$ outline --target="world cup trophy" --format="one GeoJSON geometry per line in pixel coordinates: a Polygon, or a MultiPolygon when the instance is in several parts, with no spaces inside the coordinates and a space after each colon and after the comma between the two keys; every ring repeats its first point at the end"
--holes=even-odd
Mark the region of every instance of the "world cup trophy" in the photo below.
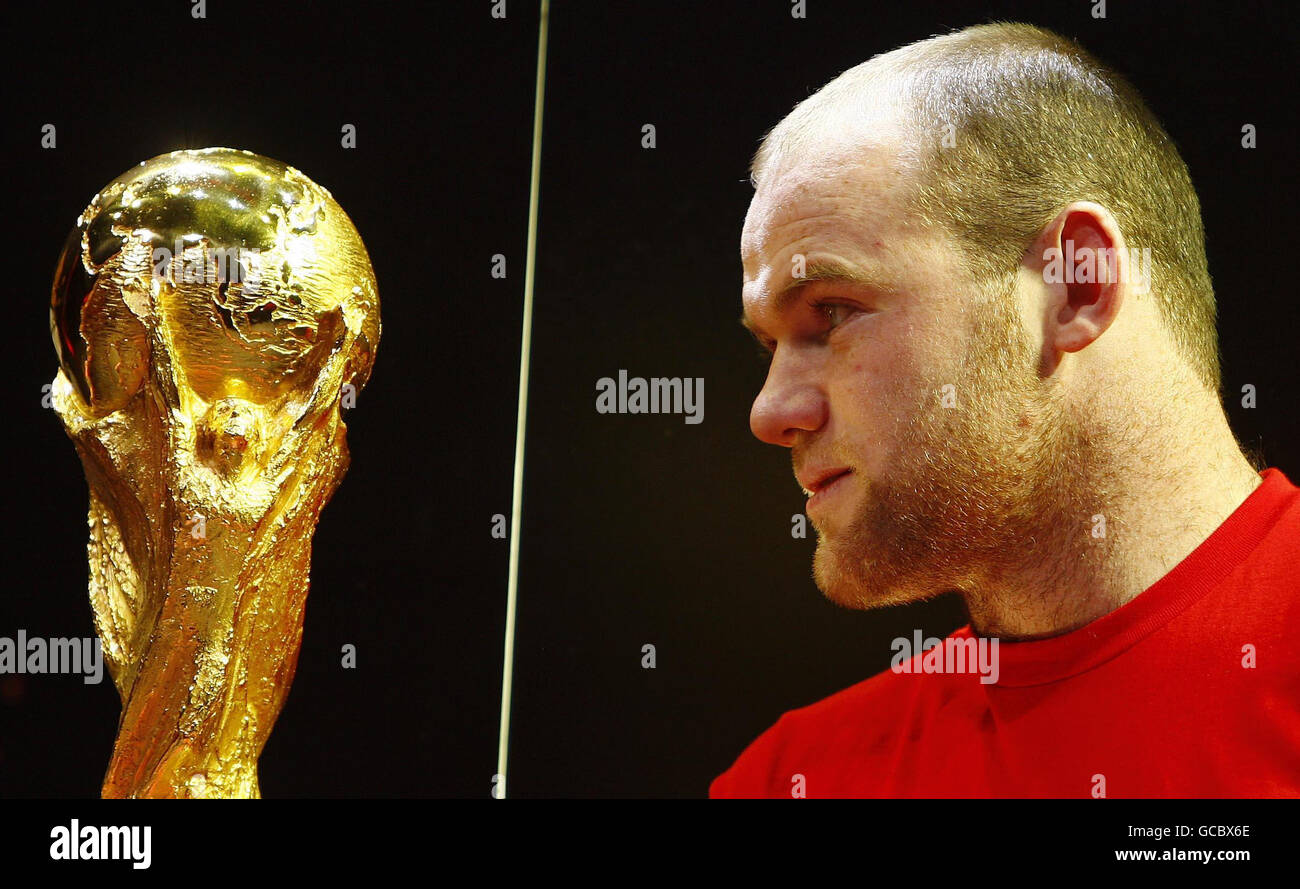
{"type": "Polygon", "coordinates": [[[289,691],[300,650],[313,529],[350,463],[341,408],[350,406],[370,375],[381,330],[377,287],[368,254],[356,229],[330,193],[290,166],[242,150],[180,150],[139,164],[100,191],[78,219],[57,262],[50,321],[60,367],[51,389],[52,401],[81,460],[89,487],[89,591],[97,633],[122,701],[121,720],[101,793],[106,797],[259,797],[257,761],[289,691]]]}

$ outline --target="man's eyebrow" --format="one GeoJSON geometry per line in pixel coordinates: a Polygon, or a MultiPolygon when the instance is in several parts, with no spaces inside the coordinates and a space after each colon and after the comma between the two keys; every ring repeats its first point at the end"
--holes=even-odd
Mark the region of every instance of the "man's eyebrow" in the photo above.
{"type": "Polygon", "coordinates": [[[804,275],[792,279],[777,296],[777,310],[785,308],[800,288],[816,282],[839,283],[889,293],[895,292],[896,287],[882,275],[870,269],[829,259],[815,259],[807,263],[804,275]]]}
{"type": "MultiPolygon", "coordinates": [[[[792,278],[775,296],[772,312],[779,315],[797,298],[802,288],[815,283],[839,283],[886,292],[894,292],[895,287],[882,277],[867,270],[837,261],[820,259],[808,262],[802,276],[792,278]]],[[[760,334],[746,314],[742,313],[739,323],[757,338],[760,334]]]]}

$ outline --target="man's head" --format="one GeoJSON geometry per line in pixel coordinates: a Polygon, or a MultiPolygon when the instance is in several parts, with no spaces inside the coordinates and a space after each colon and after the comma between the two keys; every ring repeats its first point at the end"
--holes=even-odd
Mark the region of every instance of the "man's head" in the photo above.
{"type": "Polygon", "coordinates": [[[1165,387],[1216,398],[1219,384],[1213,294],[1206,268],[1199,204],[1177,151],[1131,87],[1073,43],[1027,25],[989,25],[903,47],[848,71],[801,104],[767,136],[753,162],[754,195],[742,237],[745,323],[773,353],[768,379],[753,408],[750,425],[759,439],[791,448],[799,482],[813,493],[807,512],[821,535],[815,568],[819,584],[837,603],[864,606],[906,601],[953,589],[990,588],[1046,536],[1070,537],[1092,512],[1086,498],[1108,471],[1105,447],[1134,433],[1131,412],[1158,373],[1165,387]]]}

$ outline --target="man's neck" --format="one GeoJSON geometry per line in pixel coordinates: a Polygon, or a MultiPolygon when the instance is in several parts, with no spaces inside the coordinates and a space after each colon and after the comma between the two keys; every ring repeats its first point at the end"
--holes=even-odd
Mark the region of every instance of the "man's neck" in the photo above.
{"type": "Polygon", "coordinates": [[[1263,481],[1240,452],[1220,411],[1211,424],[1213,436],[1199,430],[1197,445],[1176,445],[1177,437],[1166,435],[1147,440],[1146,453],[1131,453],[1126,460],[1110,459],[1108,465],[1064,481],[1052,507],[1043,511],[1041,533],[1032,536],[1039,543],[1024,552],[1024,564],[964,594],[974,632],[1009,639],[1047,638],[1074,630],[1120,608],[1158,581],[1209,537],[1263,481]],[[1164,446],[1149,447],[1153,441],[1167,442],[1164,446]]]}

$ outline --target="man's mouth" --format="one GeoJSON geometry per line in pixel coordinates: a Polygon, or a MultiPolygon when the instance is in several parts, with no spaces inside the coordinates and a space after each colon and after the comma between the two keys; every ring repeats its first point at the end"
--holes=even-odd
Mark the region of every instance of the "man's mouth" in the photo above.
{"type": "Polygon", "coordinates": [[[810,516],[814,508],[819,508],[829,501],[847,486],[842,483],[852,474],[852,470],[844,467],[834,467],[826,469],[808,472],[800,476],[799,480],[805,494],[809,498],[806,509],[810,516]]]}
{"type": "Polygon", "coordinates": [[[798,479],[805,495],[811,497],[852,471],[841,466],[800,475],[798,479]]]}

